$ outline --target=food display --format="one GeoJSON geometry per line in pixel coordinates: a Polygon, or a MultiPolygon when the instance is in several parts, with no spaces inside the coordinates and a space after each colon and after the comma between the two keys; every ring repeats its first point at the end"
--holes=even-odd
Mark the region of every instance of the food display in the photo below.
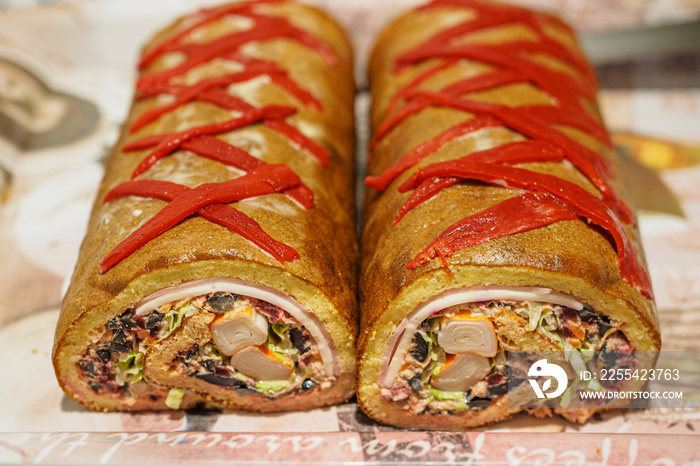
{"type": "Polygon", "coordinates": [[[343,30],[324,13],[314,8],[277,0],[261,0],[224,5],[187,15],[159,33],[143,49],[133,105],[121,135],[106,162],[106,170],[57,325],[53,356],[57,379],[66,393],[91,410],[151,410],[205,406],[266,411],[309,409],[345,401],[353,394],[357,324],[355,291],[357,250],[354,211],[354,144],[352,52],[343,30]]]}
{"type": "MultiPolygon", "coordinates": [[[[654,301],[634,215],[620,183],[619,162],[597,108],[595,75],[578,47],[572,30],[558,18],[514,6],[477,0],[435,0],[397,19],[381,33],[372,55],[369,70],[372,94],[372,143],[368,161],[367,194],[363,224],[360,290],[361,328],[358,344],[358,404],[376,421],[404,427],[457,429],[506,419],[524,408],[508,402],[509,391],[526,384],[529,367],[518,367],[506,360],[505,352],[571,352],[573,367],[584,367],[595,351],[606,352],[625,359],[625,367],[636,368],[635,353],[659,351],[660,339],[654,301]]],[[[574,409],[561,405],[529,409],[536,416],[560,415],[584,423],[599,407],[574,409]]]]}

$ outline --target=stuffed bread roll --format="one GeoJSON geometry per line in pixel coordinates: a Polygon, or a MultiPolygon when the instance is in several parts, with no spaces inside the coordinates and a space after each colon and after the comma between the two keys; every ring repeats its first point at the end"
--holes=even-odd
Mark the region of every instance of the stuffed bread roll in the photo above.
{"type": "MultiPolygon", "coordinates": [[[[358,401],[368,415],[384,423],[408,427],[455,429],[505,419],[523,408],[508,403],[507,391],[520,384],[528,390],[528,367],[513,367],[504,355],[508,351],[577,351],[581,350],[658,351],[660,343],[657,319],[634,217],[619,186],[618,161],[597,109],[595,79],[568,26],[554,17],[500,4],[475,0],[436,0],[395,20],[380,36],[370,61],[373,137],[366,182],[369,188],[364,218],[360,288],[361,330],[358,345],[358,401]]],[[[537,415],[551,415],[553,411],[575,421],[585,421],[596,409],[567,409],[549,406],[531,411],[537,415]]]]}
{"type": "Polygon", "coordinates": [[[352,396],[354,383],[354,344],[357,332],[355,290],[357,246],[354,230],[353,181],[353,83],[350,44],[340,27],[319,10],[286,1],[263,0],[232,4],[198,12],[180,19],[145,46],[133,105],[120,139],[107,160],[106,171],[58,322],[53,357],[57,379],[67,394],[91,410],[185,409],[203,403],[209,406],[265,411],[306,409],[340,402],[352,396]]]}

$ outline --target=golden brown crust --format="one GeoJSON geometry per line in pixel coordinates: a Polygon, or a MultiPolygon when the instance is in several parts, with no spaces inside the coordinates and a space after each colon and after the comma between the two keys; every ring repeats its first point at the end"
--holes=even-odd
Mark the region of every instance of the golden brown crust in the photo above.
{"type": "MultiPolygon", "coordinates": [[[[432,163],[459,158],[479,150],[525,139],[514,130],[499,127],[485,129],[451,141],[394,180],[385,191],[368,189],[363,223],[360,289],[361,331],[358,343],[359,366],[358,399],[369,415],[385,422],[406,426],[411,423],[379,395],[377,380],[389,338],[402,319],[419,304],[445,290],[478,285],[498,285],[547,287],[569,295],[608,316],[621,327],[636,349],[654,351],[661,346],[654,303],[621,279],[614,245],[606,232],[581,220],[560,222],[530,231],[489,241],[480,245],[457,251],[448,259],[449,275],[436,258],[410,271],[406,266],[435,237],[455,222],[518,194],[519,191],[471,181],[461,183],[444,190],[416,207],[395,226],[391,223],[410,193],[399,193],[397,187],[419,169],[432,163]]],[[[438,62],[434,60],[412,66],[402,73],[393,73],[396,58],[440,31],[477,15],[473,10],[443,7],[407,13],[382,32],[372,55],[370,69],[373,98],[372,119],[374,132],[387,117],[387,109],[392,96],[403,86],[438,62]]],[[[384,136],[371,153],[368,175],[378,175],[413,148],[474,115],[453,109],[430,107],[405,119],[384,136]]],[[[534,85],[520,83],[468,95],[469,99],[513,106],[532,104],[551,105],[551,99],[534,85]]],[[[461,79],[493,70],[493,66],[469,60],[464,60],[421,84],[420,90],[436,91],[461,79]]],[[[413,424],[432,428],[465,427],[491,421],[501,417],[491,406],[478,415],[428,416],[413,419],[413,424]]],[[[459,39],[465,43],[500,43],[516,39],[528,40],[533,35],[519,26],[498,26],[466,35],[459,39]]],[[[572,164],[566,163],[530,163],[521,167],[558,176],[596,193],[595,187],[572,164]]],[[[617,154],[585,134],[566,127],[566,133],[617,165],[617,154]]],[[[560,31],[546,30],[551,36],[580,55],[575,38],[560,31]]],[[[633,227],[625,226],[643,265],[644,261],[638,233],[633,227]]],[[[529,350],[545,350],[546,344],[516,340],[516,346],[529,350]]],[[[585,102],[592,116],[600,121],[596,102],[585,102]]],[[[560,63],[546,63],[575,75],[575,70],[560,63]]],[[[624,200],[624,193],[616,177],[611,183],[624,200]]],[[[498,337],[503,339],[506,326],[501,326],[498,337]]]]}
{"type": "MultiPolygon", "coordinates": [[[[111,188],[128,179],[149,150],[122,153],[122,146],[144,137],[230,119],[231,112],[205,102],[191,102],[176,109],[130,135],[127,130],[140,114],[163,103],[156,98],[135,101],[120,138],[110,155],[70,287],[64,299],[54,345],[54,362],[58,378],[65,390],[93,409],[99,406],[87,403],[84,394],[76,395],[76,378],[68,382],[75,367],[75,359],[87,341],[85,332],[104,324],[152,292],[187,281],[212,277],[236,277],[271,286],[290,295],[312,310],[335,338],[340,338],[341,364],[345,378],[352,372],[354,353],[353,343],[357,330],[355,287],[357,249],[354,219],[354,157],[352,52],[348,39],[338,25],[320,10],[294,3],[257,6],[258,13],[283,17],[328,44],[338,58],[338,66],[329,66],[319,53],[288,38],[246,44],[245,53],[275,62],[322,103],[323,111],[301,105],[296,99],[268,79],[260,78],[229,88],[255,106],[275,104],[295,106],[300,111],[286,120],[330,151],[329,165],[323,168],[314,157],[284,137],[260,124],[220,135],[221,139],[240,147],[268,163],[286,163],[314,193],[314,207],[305,211],[281,193],[245,200],[234,206],[251,217],[272,237],[295,248],[301,259],[282,264],[244,238],[199,216],[190,217],[145,245],[105,274],[98,273],[98,262],[128,235],[167,204],[162,201],[128,196],[105,204],[100,201],[111,188]]],[[[169,180],[192,188],[206,182],[219,182],[238,177],[242,172],[182,150],[160,160],[139,178],[169,180]]],[[[199,29],[196,40],[207,41],[235,28],[248,27],[223,18],[199,29]]],[[[191,80],[232,72],[223,60],[214,60],[192,70],[191,80]]],[[[188,25],[185,17],[164,30],[145,46],[145,51],[188,25]]],[[[142,76],[169,67],[166,55],[143,71],[142,76]]],[[[332,402],[350,397],[352,383],[346,384],[332,402]]],[[[122,409],[116,404],[108,409],[122,409]]]]}

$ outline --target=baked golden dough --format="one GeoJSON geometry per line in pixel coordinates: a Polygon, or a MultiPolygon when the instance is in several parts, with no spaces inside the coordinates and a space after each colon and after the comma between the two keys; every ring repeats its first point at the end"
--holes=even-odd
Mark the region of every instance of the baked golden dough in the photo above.
{"type": "MultiPolygon", "coordinates": [[[[168,84],[189,85],[248,69],[245,59],[263,61],[316,99],[322,109],[303,103],[266,72],[218,89],[257,107],[276,105],[294,107],[285,121],[329,154],[326,167],[300,144],[259,122],[215,136],[269,164],[284,164],[313,192],[313,207],[305,209],[282,192],[247,199],[230,205],[254,219],[270,237],[293,248],[300,257],[282,263],[242,236],[195,214],[148,242],[105,273],[99,271],[99,262],[123,240],[166,206],[165,201],[139,196],[122,197],[102,203],[109,190],[128,179],[151,150],[124,151],[124,146],[147,136],[181,131],[230,119],[235,112],[199,98],[182,104],[132,133],[127,130],[147,111],[174,101],[172,97],[156,95],[135,100],[119,139],[110,154],[72,280],[64,300],[55,335],[53,360],[58,381],[66,393],[91,410],[125,410],[166,409],[167,395],[176,389],[167,406],[186,409],[202,403],[211,406],[259,411],[300,410],[342,402],[353,394],[357,324],[355,291],[357,250],[354,214],[354,137],[352,57],[351,45],[341,28],[322,11],[295,3],[264,1],[224,6],[183,17],[156,35],[144,48],[145,55],[213,12],[241,8],[215,17],[186,33],[177,44],[214,44],[224,36],[259,27],[277,19],[298,31],[286,36],[273,35],[232,47],[171,79],[168,84]],[[163,340],[146,337],[147,346],[137,363],[125,359],[125,353],[101,352],[107,362],[101,364],[94,356],[95,342],[114,339],[117,332],[129,331],[135,305],[156,292],[205,279],[235,279],[273,291],[301,305],[334,347],[334,374],[312,390],[295,389],[290,396],[269,396],[238,383],[222,386],[182,374],[174,360],[196,344],[201,347],[212,339],[209,326],[216,314],[206,311],[184,316],[181,325],[163,340]],[[135,374],[127,375],[128,388],[110,383],[116,376],[107,369],[119,363],[128,370],[142,364],[144,381],[134,381],[135,374]],[[107,326],[111,320],[118,331],[107,326]]],[[[244,171],[179,148],[135,178],[168,181],[192,188],[208,183],[219,183],[245,175],[244,171]]],[[[149,61],[141,70],[140,79],[182,65],[182,52],[168,51],[149,61]]]]}
{"type": "MultiPolygon", "coordinates": [[[[502,420],[523,409],[508,407],[507,395],[495,397],[485,409],[417,411],[411,390],[380,385],[396,347],[395,332],[401,333],[412,312],[431,299],[453,290],[536,288],[545,288],[579,302],[604,317],[639,351],[659,351],[660,339],[654,301],[622,278],[617,261],[616,245],[606,231],[580,217],[493,239],[434,258],[413,269],[406,268],[433,239],[453,224],[525,191],[467,179],[442,190],[409,211],[395,224],[391,224],[413,191],[399,192],[399,188],[428,165],[456,159],[510,143],[529,140],[523,133],[499,123],[451,140],[395,177],[383,190],[368,188],[364,216],[360,285],[361,329],[358,344],[358,403],[371,418],[397,426],[436,429],[458,429],[502,420]]],[[[404,119],[377,138],[377,133],[408,104],[406,90],[437,94],[457,82],[508,68],[508,64],[487,63],[476,58],[466,59],[443,51],[478,45],[495,47],[530,43],[547,37],[566,49],[571,57],[583,59],[572,32],[557,19],[490,2],[465,0],[438,0],[398,18],[379,35],[369,66],[372,96],[372,125],[376,143],[369,157],[368,176],[376,178],[412,150],[461,123],[483,116],[433,102],[404,119]],[[494,23],[453,37],[443,49],[424,47],[422,59],[400,62],[429,40],[463,24],[482,21],[494,23]],[[541,27],[521,23],[518,15],[532,15],[541,27]],[[412,88],[410,82],[428,76],[412,88]],[[451,59],[454,63],[439,69],[451,59]]],[[[515,351],[560,351],[562,347],[542,333],[526,329],[527,320],[514,311],[502,308],[489,314],[501,349],[515,351]]],[[[509,82],[451,98],[512,107],[558,105],[554,98],[532,81],[509,82]]],[[[600,197],[597,186],[569,161],[523,163],[516,166],[565,179],[600,197]]],[[[570,62],[542,53],[524,51],[520,57],[580,82],[587,78],[570,62]]],[[[612,149],[580,129],[560,125],[561,131],[608,161],[616,169],[619,160],[612,149]]],[[[623,225],[642,267],[646,268],[637,229],[631,224],[623,225]]],[[[601,121],[596,101],[582,98],[579,113],[587,112],[589,120],[601,121]]],[[[595,410],[553,409],[574,421],[586,421],[595,410]]],[[[616,171],[608,181],[622,200],[625,196],[616,171]]],[[[551,415],[552,408],[534,410],[535,415],[551,415]]]]}

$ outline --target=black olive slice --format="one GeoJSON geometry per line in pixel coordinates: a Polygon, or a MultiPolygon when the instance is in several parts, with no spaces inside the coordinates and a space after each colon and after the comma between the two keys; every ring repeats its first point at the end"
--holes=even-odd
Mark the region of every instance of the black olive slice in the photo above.
{"type": "Polygon", "coordinates": [[[416,332],[413,339],[413,346],[410,354],[415,360],[419,362],[423,362],[428,357],[429,347],[427,343],[419,332],[416,332]]]}
{"type": "Polygon", "coordinates": [[[94,364],[93,362],[85,360],[82,360],[79,365],[80,367],[84,372],[86,376],[90,378],[94,378],[97,376],[97,372],[95,371],[94,364]]]}
{"type": "Polygon", "coordinates": [[[119,317],[119,319],[122,325],[128,327],[136,327],[136,323],[133,319],[133,314],[130,312],[126,312],[119,317]]]}
{"type": "Polygon", "coordinates": [[[235,391],[239,396],[243,396],[257,393],[257,390],[251,388],[246,386],[240,386],[242,387],[237,387],[236,386],[235,391]]]}
{"type": "Polygon", "coordinates": [[[467,400],[470,409],[477,411],[482,410],[486,408],[490,405],[492,400],[488,398],[484,398],[474,397],[476,398],[471,398],[467,400]]]}
{"type": "Polygon", "coordinates": [[[228,387],[243,387],[244,383],[236,378],[230,377],[225,377],[218,375],[210,373],[202,374],[196,372],[195,377],[208,383],[219,386],[228,387]]]}
{"type": "Polygon", "coordinates": [[[156,311],[147,315],[144,319],[144,327],[148,330],[152,330],[163,320],[164,314],[156,311]]]}
{"type": "Polygon", "coordinates": [[[492,399],[500,397],[508,392],[508,384],[505,380],[504,382],[494,385],[487,387],[487,396],[485,397],[492,399]]]}
{"type": "Polygon", "coordinates": [[[310,389],[315,385],[314,381],[309,378],[307,378],[302,382],[301,387],[302,391],[306,391],[310,389]]]}
{"type": "Polygon", "coordinates": [[[225,312],[230,309],[235,305],[236,299],[233,295],[229,294],[225,294],[223,295],[215,295],[207,297],[207,301],[210,306],[214,312],[219,313],[225,312]]]}
{"type": "Polygon", "coordinates": [[[109,350],[105,349],[101,349],[96,351],[96,353],[100,360],[101,360],[103,364],[107,364],[110,361],[111,357],[111,353],[109,350]]]}
{"type": "Polygon", "coordinates": [[[290,339],[294,347],[302,354],[309,350],[305,347],[306,339],[302,331],[295,327],[291,327],[289,330],[290,339]]]}
{"type": "Polygon", "coordinates": [[[112,341],[119,344],[125,344],[126,342],[126,336],[123,329],[121,327],[113,331],[113,336],[112,341]]]}
{"type": "Polygon", "coordinates": [[[598,316],[595,311],[592,310],[588,308],[585,308],[580,311],[578,311],[578,315],[581,321],[585,321],[587,322],[595,320],[599,317],[598,316]]]}
{"type": "Polygon", "coordinates": [[[108,326],[109,330],[116,331],[114,330],[122,329],[122,325],[120,320],[116,318],[112,319],[108,321],[108,326]]]}
{"type": "Polygon", "coordinates": [[[420,388],[421,384],[421,374],[416,374],[410,379],[409,379],[408,383],[410,387],[413,391],[417,391],[420,388]]]}

